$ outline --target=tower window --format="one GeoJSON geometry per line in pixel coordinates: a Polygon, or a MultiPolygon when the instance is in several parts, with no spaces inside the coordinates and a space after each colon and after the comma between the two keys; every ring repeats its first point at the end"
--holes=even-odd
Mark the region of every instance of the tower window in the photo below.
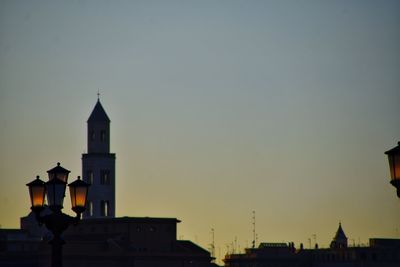
{"type": "Polygon", "coordinates": [[[88,172],[87,170],[87,181],[91,184],[93,184],[93,171],[89,170],[88,172]]]}
{"type": "Polygon", "coordinates": [[[101,170],[101,174],[100,183],[103,185],[110,185],[110,171],[108,170],[101,170]]]}
{"type": "Polygon", "coordinates": [[[109,201],[106,201],[102,200],[101,203],[101,216],[108,217],[109,215],[109,201]]]}
{"type": "Polygon", "coordinates": [[[88,203],[88,208],[89,216],[92,217],[93,215],[93,203],[94,202],[90,201],[88,203]]]}
{"type": "Polygon", "coordinates": [[[94,141],[95,139],[95,132],[96,131],[92,130],[90,132],[90,137],[91,141],[94,141]]]}
{"type": "Polygon", "coordinates": [[[103,129],[100,133],[100,139],[101,141],[105,141],[106,137],[106,131],[104,130],[103,129]]]}

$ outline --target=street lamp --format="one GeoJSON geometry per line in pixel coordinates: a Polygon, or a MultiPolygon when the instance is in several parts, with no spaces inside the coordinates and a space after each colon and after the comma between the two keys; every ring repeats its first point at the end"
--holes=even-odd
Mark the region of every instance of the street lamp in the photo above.
{"type": "Polygon", "coordinates": [[[62,167],[58,162],[56,167],[48,171],[47,170],[49,181],[47,182],[41,181],[38,175],[35,180],[34,180],[28,184],[31,202],[31,209],[34,213],[39,224],[44,224],[53,233],[53,239],[49,242],[52,246],[52,250],[51,267],[62,267],[62,246],[65,242],[61,239],[61,234],[67,229],[70,224],[77,224],[81,218],[81,214],[84,212],[86,204],[89,184],[81,180],[78,175],[78,179],[68,185],[70,190],[72,209],[76,214],[76,216],[72,217],[66,214],[62,213],[63,203],[68,177],[70,172],[62,167]],[[45,209],[44,201],[46,193],[48,206],[52,212],[49,214],[41,216],[41,212],[45,209]]]}
{"type": "Polygon", "coordinates": [[[400,143],[399,141],[397,146],[385,152],[386,155],[388,155],[389,165],[390,169],[391,181],[390,183],[397,189],[397,195],[400,199],[400,143]]]}
{"type": "Polygon", "coordinates": [[[44,208],[44,201],[46,189],[45,186],[45,182],[39,179],[39,176],[36,176],[36,179],[26,185],[29,187],[29,191],[32,205],[31,208],[35,213],[40,213],[44,208]]]}
{"type": "Polygon", "coordinates": [[[68,185],[70,189],[70,194],[72,206],[72,210],[78,214],[80,214],[84,212],[86,208],[86,203],[87,199],[88,191],[90,185],[80,179],[79,175],[76,180],[68,185]]]}

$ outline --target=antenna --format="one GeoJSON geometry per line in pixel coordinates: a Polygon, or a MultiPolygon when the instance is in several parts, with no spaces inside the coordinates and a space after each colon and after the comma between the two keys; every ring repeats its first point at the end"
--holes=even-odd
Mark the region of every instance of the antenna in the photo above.
{"type": "Polygon", "coordinates": [[[256,242],[256,220],[255,213],[254,209],[252,213],[252,217],[253,223],[252,221],[253,229],[253,235],[252,248],[255,248],[256,242]]]}
{"type": "Polygon", "coordinates": [[[235,236],[234,242],[234,246],[235,248],[234,247],[235,252],[239,253],[238,248],[237,236],[235,236]]]}
{"type": "Polygon", "coordinates": [[[212,258],[214,258],[212,261],[213,262],[215,261],[215,233],[214,228],[211,228],[211,232],[212,242],[210,245],[210,253],[212,258]]]}
{"type": "Polygon", "coordinates": [[[218,247],[218,256],[220,262],[221,260],[221,247],[218,247]]]}

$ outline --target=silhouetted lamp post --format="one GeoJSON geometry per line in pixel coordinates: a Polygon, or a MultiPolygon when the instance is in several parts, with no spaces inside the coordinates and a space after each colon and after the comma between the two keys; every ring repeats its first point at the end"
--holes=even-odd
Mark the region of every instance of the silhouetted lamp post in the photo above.
{"type": "Polygon", "coordinates": [[[390,169],[391,181],[390,183],[397,189],[397,195],[400,199],[400,143],[399,141],[397,146],[385,152],[386,155],[388,155],[389,165],[390,169]]]}
{"type": "Polygon", "coordinates": [[[51,267],[62,267],[62,245],[65,243],[61,237],[62,232],[66,230],[70,224],[77,224],[81,218],[81,215],[85,210],[88,191],[90,184],[80,180],[79,175],[77,180],[69,184],[72,208],[72,209],[76,214],[75,218],[63,213],[62,212],[68,176],[70,172],[62,167],[61,167],[59,162],[56,167],[48,171],[47,170],[49,181],[45,183],[37,176],[35,180],[27,184],[29,188],[31,203],[31,210],[35,213],[37,221],[41,224],[45,224],[47,228],[53,233],[53,239],[49,242],[52,246],[52,250],[51,267]],[[45,208],[44,202],[46,193],[47,195],[47,203],[52,213],[41,216],[41,213],[45,208]]]}

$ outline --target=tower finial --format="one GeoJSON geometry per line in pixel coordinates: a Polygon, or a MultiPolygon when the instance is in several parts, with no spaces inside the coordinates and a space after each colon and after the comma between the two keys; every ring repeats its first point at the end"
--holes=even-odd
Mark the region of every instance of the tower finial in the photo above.
{"type": "Polygon", "coordinates": [[[98,96],[98,102],[100,98],[100,92],[98,88],[97,98],[98,96]]]}

